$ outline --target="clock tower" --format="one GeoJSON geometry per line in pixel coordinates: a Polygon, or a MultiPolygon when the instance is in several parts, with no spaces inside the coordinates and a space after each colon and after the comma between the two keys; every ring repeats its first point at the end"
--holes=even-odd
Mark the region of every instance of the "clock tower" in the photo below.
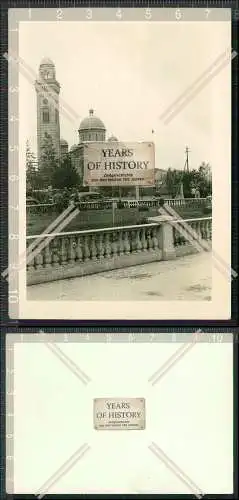
{"type": "Polygon", "coordinates": [[[56,79],[54,63],[48,58],[44,58],[41,62],[39,68],[39,76],[35,83],[35,86],[37,98],[37,133],[38,155],[38,162],[42,152],[42,148],[44,143],[44,139],[48,137],[52,141],[57,157],[60,158],[60,133],[59,110],[59,100],[60,86],[56,79]]]}

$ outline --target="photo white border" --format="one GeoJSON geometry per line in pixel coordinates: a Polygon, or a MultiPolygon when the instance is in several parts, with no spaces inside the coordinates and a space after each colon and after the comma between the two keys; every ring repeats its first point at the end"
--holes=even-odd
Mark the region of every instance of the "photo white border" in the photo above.
{"type": "MultiPolygon", "coordinates": [[[[16,273],[18,280],[18,301],[9,304],[9,316],[13,319],[20,319],[113,320],[226,320],[231,318],[231,282],[226,274],[230,276],[231,260],[231,64],[229,62],[220,74],[221,85],[217,87],[213,97],[212,129],[213,183],[213,212],[212,249],[228,267],[228,273],[218,271],[212,261],[212,301],[201,301],[121,301],[117,302],[101,301],[33,301],[27,300],[26,279],[26,269],[22,269],[16,273]]],[[[9,248],[9,264],[20,264],[17,260],[25,252],[26,238],[26,183],[24,166],[25,162],[25,153],[22,147],[19,147],[18,167],[19,183],[19,198],[18,203],[19,209],[14,216],[18,218],[19,235],[18,248],[18,255],[13,255],[13,251],[9,248]]],[[[18,9],[11,9],[9,17],[9,29],[16,26],[16,18],[24,20],[24,10],[28,20],[28,9],[21,9],[21,15],[18,9]]],[[[229,35],[231,37],[230,9],[215,9],[215,11],[225,11],[226,19],[230,26],[229,35]]],[[[13,188],[13,183],[9,183],[9,204],[15,203],[13,188]]],[[[92,9],[101,15],[105,11],[109,15],[113,10],[115,22],[115,9],[92,9]]],[[[14,46],[10,45],[9,50],[16,52],[16,36],[11,36],[10,41],[14,46]]],[[[142,17],[142,12],[146,9],[128,9],[136,14],[142,17]]],[[[45,9],[34,9],[38,18],[45,9]]],[[[47,9],[49,17],[58,9],[47,9]]],[[[9,233],[12,233],[12,225],[10,216],[9,221],[9,233]]],[[[202,11],[202,9],[184,9],[188,11],[202,11]]],[[[21,144],[21,136],[19,131],[19,144],[21,144]]],[[[12,276],[9,283],[12,290],[12,276]]],[[[71,12],[73,9],[63,9],[71,12]]],[[[160,11],[169,9],[154,9],[160,11]]],[[[81,15],[84,9],[74,9],[81,10],[81,15]]],[[[21,21],[18,25],[20,30],[21,21]]]]}

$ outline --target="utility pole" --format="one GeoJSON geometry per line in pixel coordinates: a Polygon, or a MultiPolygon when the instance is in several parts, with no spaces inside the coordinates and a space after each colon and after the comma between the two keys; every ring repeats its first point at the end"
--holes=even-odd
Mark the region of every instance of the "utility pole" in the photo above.
{"type": "Polygon", "coordinates": [[[186,158],[184,166],[184,172],[187,172],[188,174],[189,170],[189,157],[188,155],[190,151],[188,147],[189,146],[186,146],[185,155],[186,153],[186,158]]]}

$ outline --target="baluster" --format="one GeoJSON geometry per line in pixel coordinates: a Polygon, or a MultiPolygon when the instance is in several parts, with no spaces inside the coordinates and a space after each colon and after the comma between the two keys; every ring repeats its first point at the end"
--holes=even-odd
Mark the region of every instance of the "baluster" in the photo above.
{"type": "Polygon", "coordinates": [[[141,237],[142,251],[145,251],[143,252],[147,251],[147,246],[146,233],[146,229],[144,226],[141,230],[141,237]]]}
{"type": "Polygon", "coordinates": [[[48,243],[43,250],[44,259],[43,257],[44,263],[44,267],[47,268],[51,267],[52,262],[52,258],[50,250],[50,244],[48,243]]]}
{"type": "Polygon", "coordinates": [[[58,264],[59,260],[59,251],[58,242],[58,238],[54,238],[53,242],[52,243],[52,265],[55,266],[58,264]]]}
{"type": "Polygon", "coordinates": [[[111,247],[110,234],[108,231],[105,236],[105,255],[107,258],[111,257],[111,247]]]}
{"type": "Polygon", "coordinates": [[[83,249],[84,261],[89,261],[90,255],[90,250],[89,248],[88,237],[89,239],[88,235],[85,234],[84,237],[83,249]]]}
{"type": "Polygon", "coordinates": [[[173,226],[174,242],[174,246],[176,246],[176,247],[180,245],[179,233],[177,229],[174,227],[173,226]]]}
{"type": "Polygon", "coordinates": [[[204,239],[207,240],[208,240],[208,221],[206,221],[208,220],[204,221],[204,239]]]}
{"type": "Polygon", "coordinates": [[[78,236],[76,238],[76,260],[82,262],[83,258],[82,243],[81,238],[82,237],[78,236]]]}
{"type": "Polygon", "coordinates": [[[211,240],[211,222],[209,219],[207,222],[207,239],[210,240],[211,240]]]}
{"type": "Polygon", "coordinates": [[[191,225],[195,233],[196,233],[195,238],[197,240],[201,239],[200,238],[200,223],[197,221],[194,222],[193,221],[191,225]]]}
{"type": "Polygon", "coordinates": [[[76,256],[76,252],[75,247],[76,249],[76,244],[75,237],[70,237],[69,240],[69,246],[68,251],[69,259],[69,263],[72,264],[75,262],[76,256]]]}
{"type": "Polygon", "coordinates": [[[141,252],[142,248],[142,244],[140,238],[140,231],[138,228],[136,231],[136,251],[137,253],[141,252]]]}
{"type": "Polygon", "coordinates": [[[130,254],[131,247],[129,237],[128,231],[124,231],[124,235],[123,239],[124,243],[125,254],[130,254]]]}
{"type": "Polygon", "coordinates": [[[92,234],[90,240],[90,246],[91,258],[93,261],[97,260],[97,249],[95,239],[95,234],[92,234]]]}
{"type": "Polygon", "coordinates": [[[124,249],[123,234],[121,230],[119,232],[119,255],[123,255],[124,253],[124,249]]]}
{"type": "Polygon", "coordinates": [[[204,234],[203,221],[199,221],[198,224],[198,238],[199,240],[204,239],[204,234]]]}
{"type": "Polygon", "coordinates": [[[60,244],[61,249],[60,252],[60,258],[61,264],[63,264],[67,263],[68,259],[68,239],[65,237],[61,237],[60,244]]]}
{"type": "Polygon", "coordinates": [[[157,250],[159,246],[158,232],[158,228],[156,227],[154,227],[152,231],[152,238],[153,246],[154,250],[157,250]]]}
{"type": "MultiPolygon", "coordinates": [[[[191,236],[190,234],[188,235],[190,239],[192,239],[194,242],[198,237],[197,227],[196,224],[193,222],[192,222],[188,225],[190,225],[191,231],[191,236]]],[[[188,242],[188,238],[187,237],[185,244],[188,242]]]]}
{"type": "Polygon", "coordinates": [[[112,235],[112,249],[113,257],[116,257],[118,254],[118,233],[116,232],[115,231],[112,235]]]}
{"type": "Polygon", "coordinates": [[[99,235],[98,244],[98,255],[99,259],[103,259],[104,257],[105,252],[104,241],[103,242],[104,238],[104,233],[100,233],[99,235]]]}
{"type": "Polygon", "coordinates": [[[202,226],[203,221],[198,221],[197,227],[198,239],[199,240],[203,239],[203,224],[202,226]]]}
{"type": "Polygon", "coordinates": [[[201,238],[200,222],[201,221],[195,221],[197,222],[193,222],[192,224],[194,228],[195,233],[196,232],[198,242],[201,238]]]}
{"type": "Polygon", "coordinates": [[[152,229],[149,229],[147,232],[148,247],[149,251],[152,251],[153,249],[152,232],[152,229]]]}
{"type": "Polygon", "coordinates": [[[131,230],[130,233],[131,245],[131,249],[132,253],[137,253],[136,248],[136,234],[135,230],[131,230]]]}
{"type": "Polygon", "coordinates": [[[36,269],[41,269],[39,268],[43,267],[43,252],[41,249],[40,253],[37,254],[34,260],[35,261],[35,265],[36,269]]]}
{"type": "Polygon", "coordinates": [[[209,240],[210,238],[210,221],[208,221],[210,220],[206,221],[206,239],[209,240]]]}

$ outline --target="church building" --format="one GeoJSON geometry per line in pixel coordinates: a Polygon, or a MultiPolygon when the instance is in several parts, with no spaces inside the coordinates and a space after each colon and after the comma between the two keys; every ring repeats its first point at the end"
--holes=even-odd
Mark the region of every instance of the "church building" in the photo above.
{"type": "MultiPolygon", "coordinates": [[[[69,153],[71,158],[72,163],[76,168],[80,176],[82,183],[83,181],[84,153],[85,143],[90,142],[106,142],[106,128],[102,120],[95,115],[93,109],[89,109],[89,116],[83,119],[78,129],[79,139],[78,144],[73,145],[69,150],[67,141],[60,136],[59,101],[60,89],[60,85],[56,78],[55,66],[52,60],[48,58],[43,58],[39,67],[39,77],[35,84],[37,99],[37,128],[38,162],[41,156],[44,141],[47,137],[51,138],[57,157],[62,158],[69,153]],[[44,81],[46,85],[44,88],[44,81]]],[[[108,141],[117,141],[116,137],[113,136],[108,138],[108,141]]]]}

